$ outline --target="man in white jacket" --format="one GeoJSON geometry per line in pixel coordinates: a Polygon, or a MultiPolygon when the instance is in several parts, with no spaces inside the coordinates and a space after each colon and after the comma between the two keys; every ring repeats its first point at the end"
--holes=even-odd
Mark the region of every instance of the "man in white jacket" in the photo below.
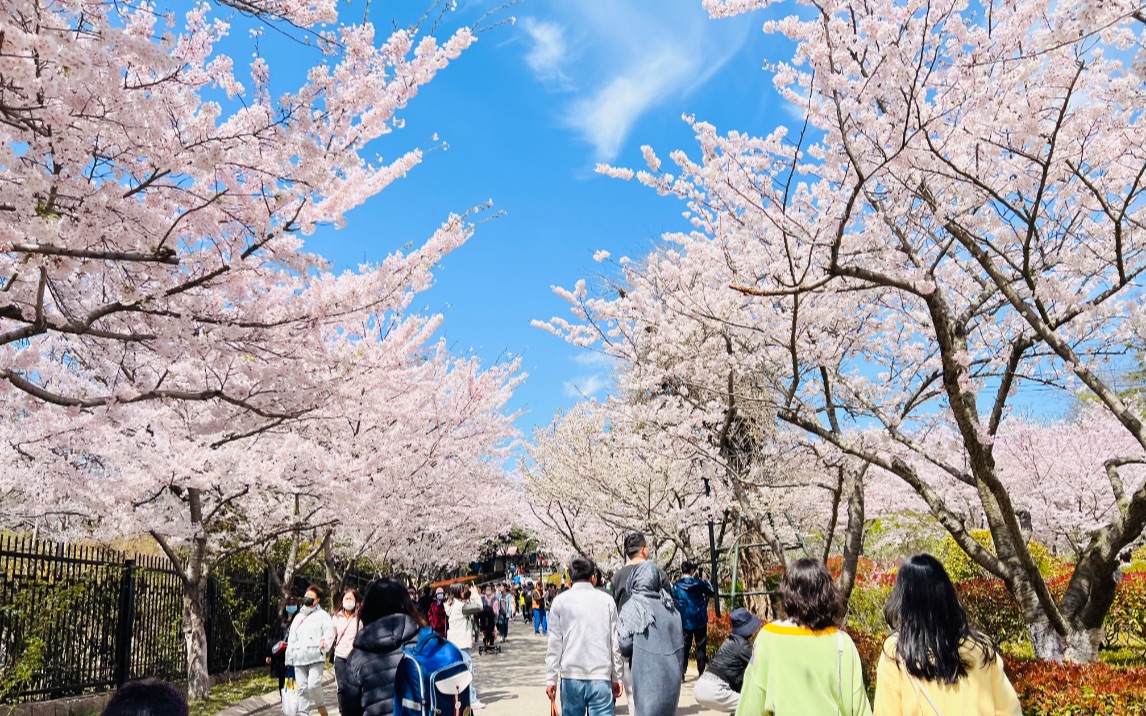
{"type": "Polygon", "coordinates": [[[617,627],[617,610],[612,596],[595,588],[597,581],[595,564],[580,555],[571,562],[573,587],[554,598],[549,615],[549,629],[546,662],[546,692],[551,701],[555,700],[560,686],[562,716],[613,716],[615,700],[622,692],[622,664],[617,627]]]}

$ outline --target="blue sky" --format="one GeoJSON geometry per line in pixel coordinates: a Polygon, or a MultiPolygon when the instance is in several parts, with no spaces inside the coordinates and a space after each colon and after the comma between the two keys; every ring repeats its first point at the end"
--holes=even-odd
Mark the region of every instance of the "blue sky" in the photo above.
{"type": "MultiPolygon", "coordinates": [[[[455,353],[475,353],[488,363],[519,355],[528,377],[511,407],[526,411],[518,425],[526,433],[584,395],[601,397],[607,386],[607,366],[529,323],[567,313],[567,305],[551,293],[551,285],[569,286],[602,270],[591,258],[595,250],[607,249],[615,256],[645,254],[663,232],[683,228],[682,205],[640,186],[595,175],[592,167],[600,161],[643,167],[639,146],[650,143],[662,156],[679,147],[692,152],[695,143],[681,116],[689,112],[722,128],[765,133],[786,117],[762,64],[768,47],[776,51],[777,40],[763,36],[761,14],[720,21],[708,19],[699,0],[526,0],[502,13],[517,20],[484,33],[476,44],[421,91],[404,114],[406,127],[380,141],[377,151],[386,159],[415,146],[432,146],[435,133],[449,148],[428,153],[421,166],[347,217],[346,228],[320,230],[307,244],[343,268],[378,259],[410,242],[422,242],[450,212],[461,212],[490,198],[505,215],[482,224],[471,242],[442,262],[435,287],[422,297],[420,308],[446,314],[443,334],[455,353]]],[[[304,71],[295,45],[268,31],[259,39],[261,51],[279,80],[304,71]]],[[[495,3],[463,1],[444,28],[472,22],[495,3]]],[[[370,18],[382,29],[389,27],[396,4],[373,2],[370,18]]],[[[361,17],[360,5],[342,6],[345,19],[361,17]]],[[[235,28],[231,41],[249,43],[245,29],[235,28]]],[[[393,18],[405,25],[416,17],[393,18]]]]}
{"type": "MultiPolygon", "coordinates": [[[[570,287],[580,278],[594,279],[602,269],[591,256],[602,248],[615,256],[644,256],[665,232],[689,228],[681,216],[683,205],[637,184],[601,177],[592,170],[598,162],[643,168],[640,146],[648,143],[664,158],[675,148],[695,153],[695,140],[681,116],[687,113],[714,124],[723,133],[735,130],[760,136],[798,120],[774,90],[764,62],[790,58],[793,48],[782,38],[761,31],[772,10],[717,21],[709,18],[698,0],[522,0],[493,18],[516,19],[482,33],[478,42],[422,89],[402,115],[406,126],[372,146],[385,161],[414,148],[448,147],[427,152],[423,164],[349,215],[344,229],[323,228],[308,240],[308,247],[331,259],[339,271],[381,259],[390,252],[425,240],[451,212],[459,213],[492,199],[498,218],[482,223],[472,241],[442,261],[435,286],[414,307],[446,316],[441,334],[456,354],[477,354],[487,365],[519,355],[528,377],[510,407],[523,413],[518,424],[523,433],[550,422],[555,412],[585,397],[603,397],[609,386],[609,366],[597,354],[573,347],[530,324],[532,320],[568,315],[568,305],[551,292],[551,285],[570,287]]],[[[295,88],[318,55],[270,29],[258,38],[259,51],[268,59],[276,92],[295,88]]],[[[431,0],[373,1],[368,10],[381,38],[393,25],[410,26],[423,12],[431,0]]],[[[473,23],[504,0],[459,0],[457,11],[447,14],[439,36],[473,23]]],[[[1019,403],[1040,416],[1062,413],[1063,398],[1025,389],[1019,403]]],[[[239,60],[251,51],[248,23],[233,16],[234,29],[223,47],[239,60]]],[[[364,0],[339,6],[344,22],[362,18],[364,0]]]]}

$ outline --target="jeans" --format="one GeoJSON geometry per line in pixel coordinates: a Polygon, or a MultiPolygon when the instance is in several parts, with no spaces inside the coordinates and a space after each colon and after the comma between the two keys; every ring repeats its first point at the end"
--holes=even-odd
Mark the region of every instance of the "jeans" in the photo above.
{"type": "MultiPolygon", "coordinates": [[[[471,649],[460,649],[463,661],[469,669],[472,677],[473,674],[473,665],[471,649]]],[[[471,680],[470,689],[470,700],[471,706],[480,703],[478,699],[475,683],[475,680],[471,680]]]]}
{"type": "Polygon", "coordinates": [[[598,716],[614,716],[614,702],[611,685],[608,681],[600,680],[583,680],[562,678],[560,687],[561,699],[561,716],[598,716]]]}
{"type": "Polygon", "coordinates": [[[687,669],[687,664],[692,642],[695,641],[696,660],[699,674],[703,675],[707,665],[707,625],[703,628],[695,630],[684,630],[684,668],[682,671],[682,678],[687,669]]]}
{"type": "Polygon", "coordinates": [[[546,610],[535,609],[533,612],[533,621],[535,633],[543,633],[547,635],[548,623],[546,610]]]}

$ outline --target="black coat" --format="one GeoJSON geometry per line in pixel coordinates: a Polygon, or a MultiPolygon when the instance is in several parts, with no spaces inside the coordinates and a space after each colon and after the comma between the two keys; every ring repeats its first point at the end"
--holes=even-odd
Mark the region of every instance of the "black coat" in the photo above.
{"type": "Polygon", "coordinates": [[[346,693],[340,696],[340,703],[357,706],[356,710],[344,710],[341,716],[390,716],[394,711],[395,681],[396,671],[403,655],[402,646],[416,642],[420,626],[405,613],[385,617],[361,627],[354,641],[354,648],[347,660],[346,693]]]}
{"type": "Polygon", "coordinates": [[[752,656],[752,644],[747,638],[730,633],[714,657],[707,666],[707,671],[725,681],[738,694],[741,690],[745,671],[752,656]]]}
{"type": "Polygon", "coordinates": [[[271,651],[278,642],[286,640],[289,629],[289,622],[284,624],[280,621],[272,626],[268,635],[267,642],[267,654],[271,659],[270,666],[271,676],[275,678],[284,678],[286,673],[285,656],[285,648],[276,654],[272,654],[271,651]]]}

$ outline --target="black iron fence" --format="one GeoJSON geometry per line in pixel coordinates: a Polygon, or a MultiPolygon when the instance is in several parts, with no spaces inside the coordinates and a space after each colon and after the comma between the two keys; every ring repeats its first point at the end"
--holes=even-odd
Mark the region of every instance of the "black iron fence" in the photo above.
{"type": "MultiPolygon", "coordinates": [[[[147,676],[171,680],[184,679],[186,665],[182,618],[183,587],[179,577],[165,557],[131,556],[106,548],[56,544],[20,536],[0,535],[0,704],[44,700],[112,689],[128,680],[147,676]]],[[[207,613],[208,665],[212,674],[264,665],[267,633],[278,605],[268,570],[261,568],[223,570],[209,583],[207,613]]]]}

